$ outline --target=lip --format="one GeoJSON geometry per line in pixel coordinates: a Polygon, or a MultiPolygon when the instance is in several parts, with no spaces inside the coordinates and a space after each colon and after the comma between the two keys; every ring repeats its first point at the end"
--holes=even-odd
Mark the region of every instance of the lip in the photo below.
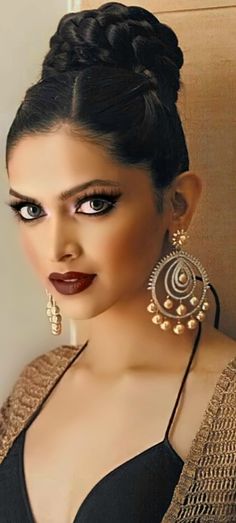
{"type": "MultiPolygon", "coordinates": [[[[81,292],[87,288],[92,284],[92,282],[96,275],[92,274],[93,275],[86,275],[82,278],[80,275],[79,279],[75,282],[67,282],[63,280],[64,279],[58,280],[53,278],[49,278],[51,282],[54,286],[57,291],[64,295],[71,295],[76,294],[81,292]]],[[[70,276],[71,279],[74,276],[70,276]]],[[[72,273],[75,274],[79,274],[77,273],[72,273]]],[[[66,277],[69,278],[69,276],[66,277]]]]}
{"type": "Polygon", "coordinates": [[[91,274],[74,271],[69,271],[71,272],[62,273],[58,273],[54,272],[50,274],[48,278],[49,278],[50,281],[55,280],[59,280],[72,279],[74,278],[79,279],[83,279],[89,277],[96,276],[93,274],[91,274]]]}

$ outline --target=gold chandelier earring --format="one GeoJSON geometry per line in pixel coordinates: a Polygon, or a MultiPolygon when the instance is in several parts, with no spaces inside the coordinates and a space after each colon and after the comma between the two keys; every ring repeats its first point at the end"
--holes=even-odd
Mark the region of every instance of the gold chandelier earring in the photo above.
{"type": "Polygon", "coordinates": [[[206,312],[209,308],[209,303],[205,297],[210,287],[208,276],[205,270],[198,259],[193,256],[182,249],[182,247],[190,237],[184,229],[179,229],[172,235],[172,245],[176,248],[170,254],[162,258],[155,266],[150,276],[147,289],[151,291],[152,297],[147,307],[147,311],[155,315],[152,318],[153,323],[160,326],[163,331],[172,329],[175,334],[181,334],[185,332],[186,328],[192,330],[196,328],[200,322],[204,321],[206,312]],[[162,303],[157,296],[157,287],[161,297],[164,296],[162,303]]]}
{"type": "Polygon", "coordinates": [[[45,289],[47,295],[49,299],[47,304],[46,313],[49,319],[49,321],[51,325],[51,333],[54,335],[60,335],[62,331],[62,317],[60,313],[60,309],[58,305],[57,305],[53,296],[49,293],[47,289],[45,289]]]}

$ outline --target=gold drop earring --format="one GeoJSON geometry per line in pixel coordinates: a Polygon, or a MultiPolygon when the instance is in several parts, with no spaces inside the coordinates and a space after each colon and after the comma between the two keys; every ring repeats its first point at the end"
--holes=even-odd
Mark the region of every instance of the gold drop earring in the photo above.
{"type": "Polygon", "coordinates": [[[60,313],[60,309],[58,305],[57,305],[53,296],[49,293],[47,289],[45,289],[47,295],[49,299],[47,304],[46,313],[49,319],[49,321],[51,325],[51,333],[54,335],[60,335],[62,331],[62,317],[60,313]]]}
{"type": "Polygon", "coordinates": [[[204,321],[206,312],[209,308],[209,303],[206,299],[206,295],[210,287],[207,273],[199,260],[182,249],[182,247],[190,237],[184,229],[179,229],[172,235],[172,245],[176,248],[170,254],[162,258],[155,266],[150,276],[147,289],[151,291],[152,297],[147,307],[147,311],[155,315],[152,318],[153,323],[160,326],[163,331],[172,329],[175,334],[180,334],[184,333],[186,328],[192,330],[196,328],[199,322],[204,321]],[[157,296],[156,289],[159,285],[161,295],[165,296],[164,301],[161,303],[157,296]]]}

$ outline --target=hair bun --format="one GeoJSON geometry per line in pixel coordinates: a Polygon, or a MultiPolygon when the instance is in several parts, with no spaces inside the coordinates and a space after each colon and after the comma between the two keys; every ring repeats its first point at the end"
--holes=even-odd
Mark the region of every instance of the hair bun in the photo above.
{"type": "Polygon", "coordinates": [[[180,76],[179,71],[183,64],[183,54],[176,35],[170,27],[162,23],[146,9],[139,7],[129,7],[117,2],[109,2],[96,9],[70,13],[63,16],[59,23],[56,31],[50,40],[50,49],[43,62],[42,69],[42,78],[53,76],[58,73],[81,70],[94,64],[100,64],[120,67],[139,72],[146,70],[146,73],[154,78],[164,97],[164,86],[169,92],[169,99],[174,102],[177,100],[177,94],[180,87],[180,76]]]}

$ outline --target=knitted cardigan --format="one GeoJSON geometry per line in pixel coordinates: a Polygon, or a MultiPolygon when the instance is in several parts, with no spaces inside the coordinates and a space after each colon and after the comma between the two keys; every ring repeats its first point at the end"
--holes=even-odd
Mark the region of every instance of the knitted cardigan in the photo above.
{"type": "MultiPolygon", "coordinates": [[[[236,523],[236,356],[226,366],[220,374],[211,398],[206,409],[199,429],[192,442],[191,447],[183,467],[169,507],[163,518],[161,523],[236,523]]],[[[37,357],[24,367],[11,392],[3,404],[0,411],[0,466],[16,438],[20,433],[33,414],[76,358],[81,346],[63,345],[37,357]]]]}

